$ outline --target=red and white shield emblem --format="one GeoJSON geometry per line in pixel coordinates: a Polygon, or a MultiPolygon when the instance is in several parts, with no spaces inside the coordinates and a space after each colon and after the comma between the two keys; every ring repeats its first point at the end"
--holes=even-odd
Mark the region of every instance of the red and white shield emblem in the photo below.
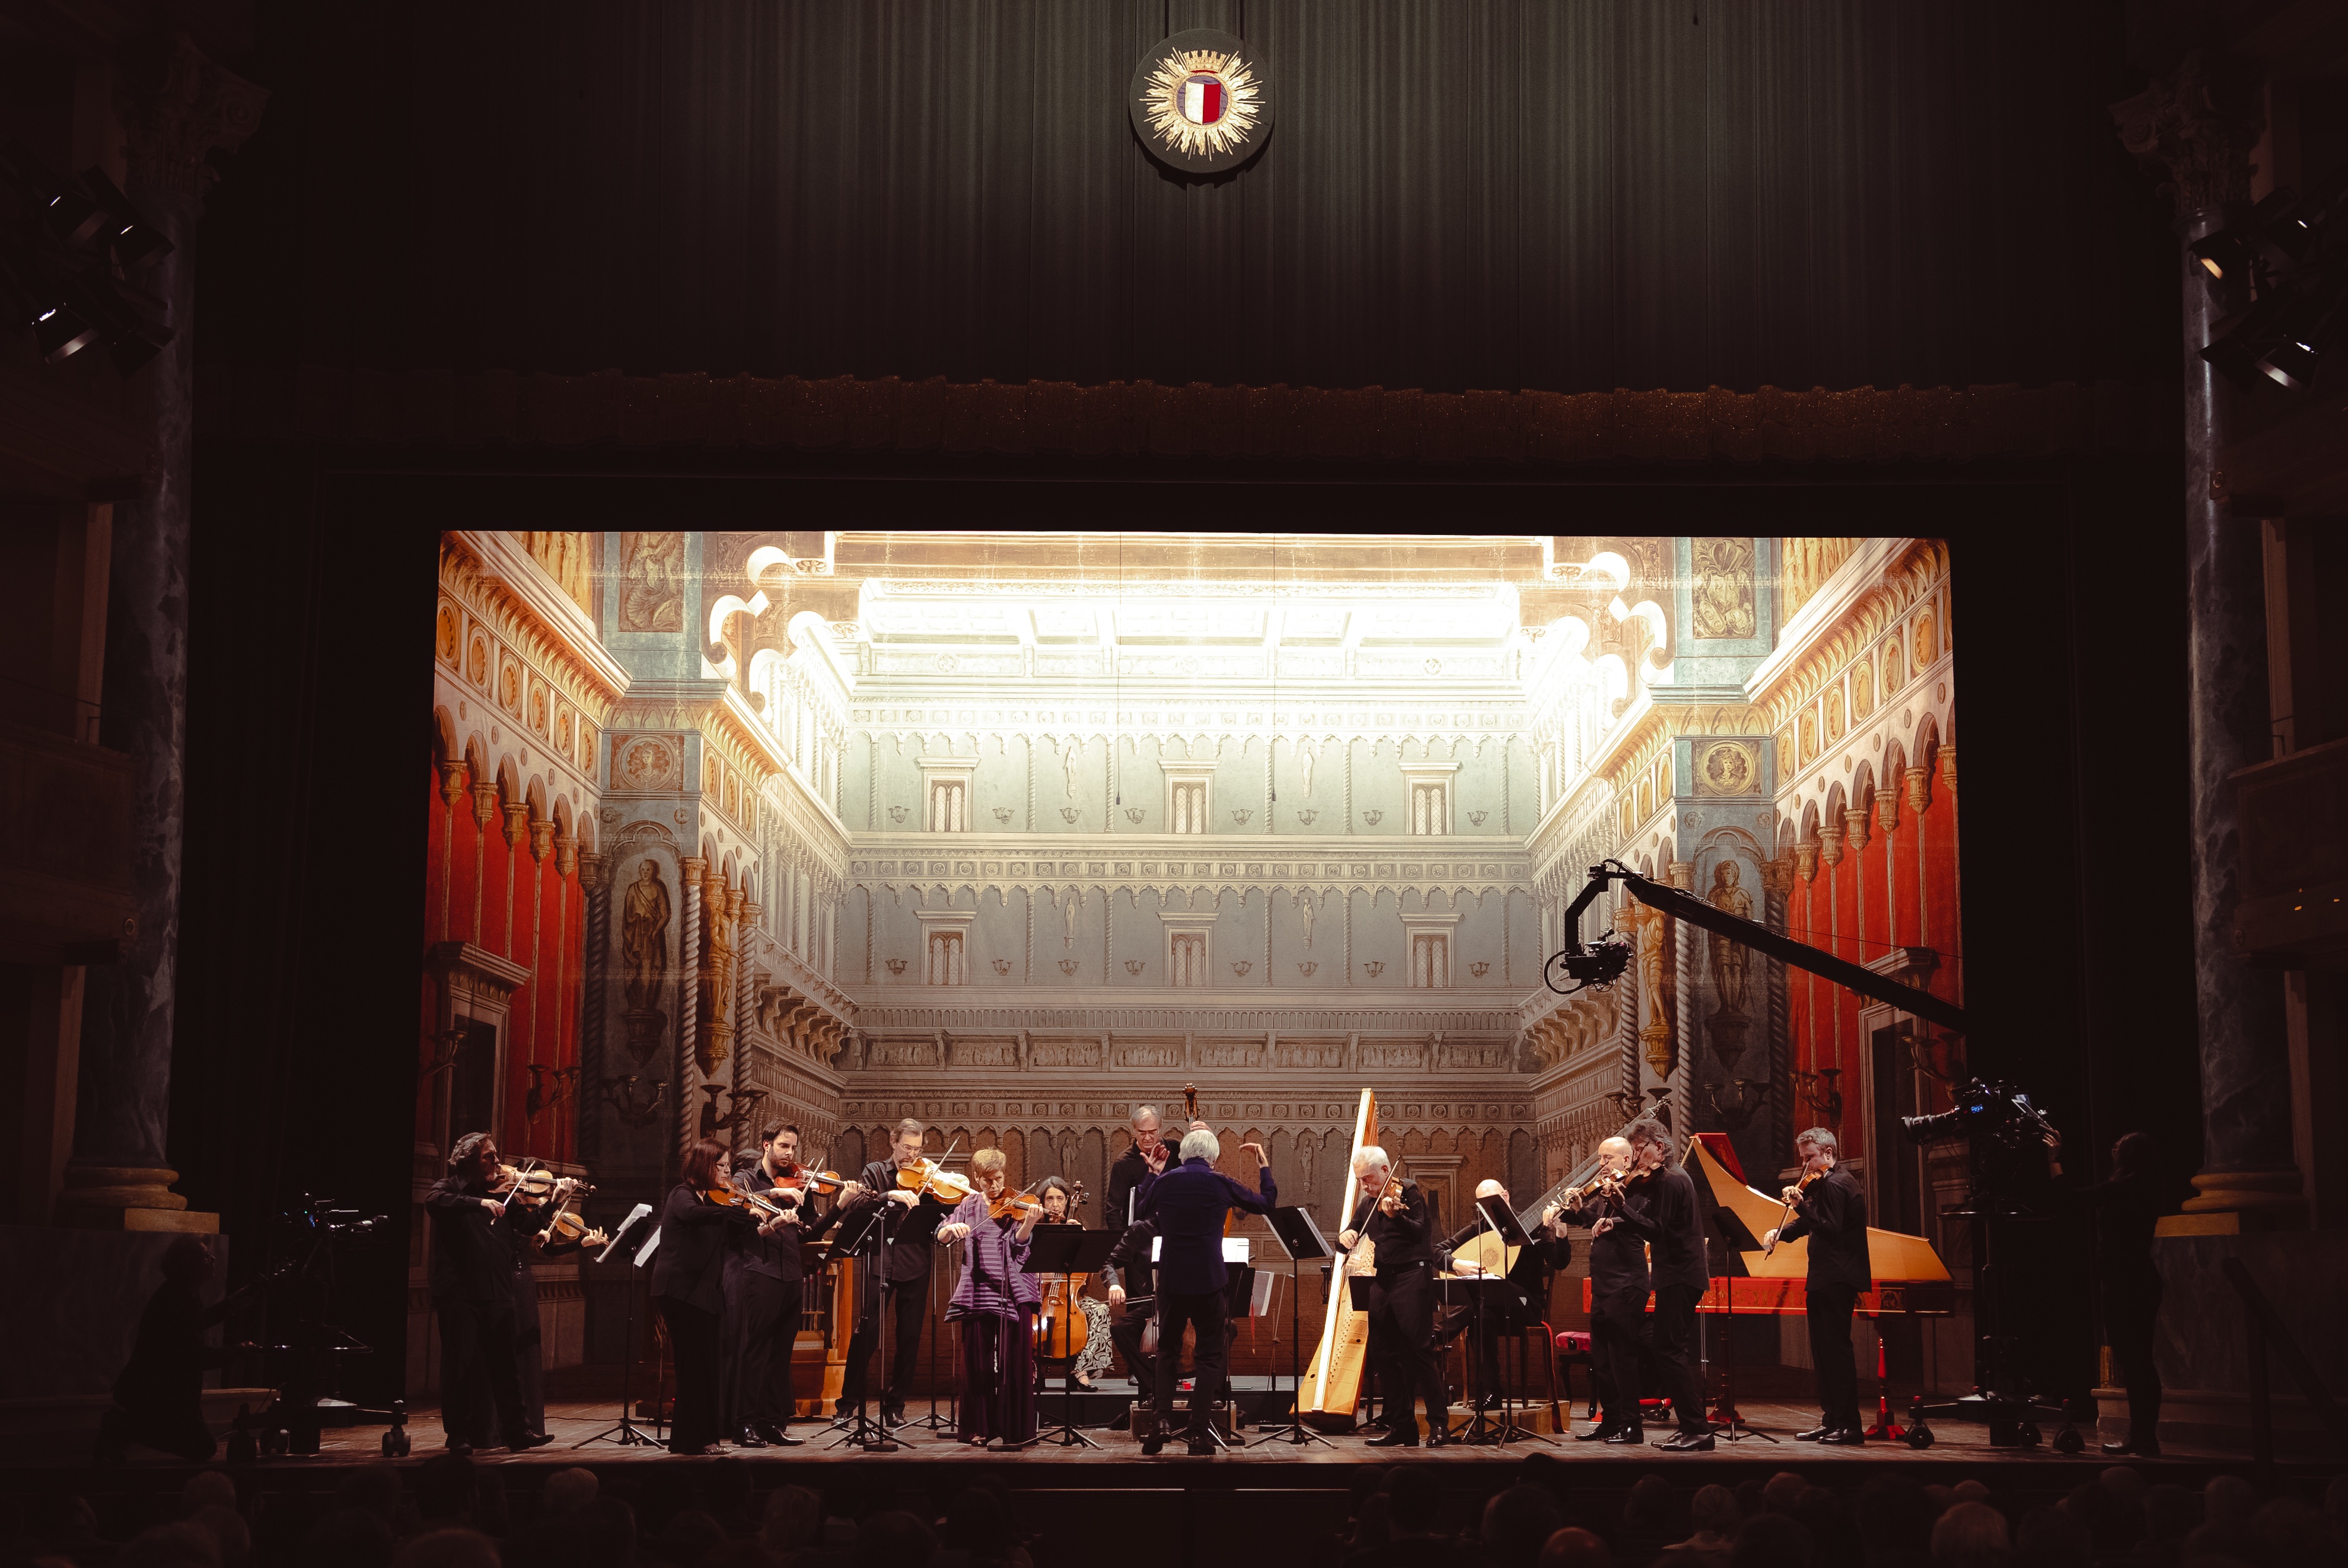
{"type": "Polygon", "coordinates": [[[1210,74],[1200,73],[1189,76],[1183,83],[1181,105],[1183,116],[1192,125],[1213,126],[1222,119],[1227,107],[1227,90],[1220,77],[1210,74]]]}

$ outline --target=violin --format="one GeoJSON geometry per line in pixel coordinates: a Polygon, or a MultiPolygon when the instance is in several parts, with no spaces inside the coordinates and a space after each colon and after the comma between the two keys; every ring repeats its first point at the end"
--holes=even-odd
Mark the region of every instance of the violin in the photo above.
{"type": "Polygon", "coordinates": [[[723,1206],[758,1211],[769,1218],[779,1219],[796,1218],[793,1211],[775,1204],[758,1194],[721,1186],[700,1190],[699,1195],[706,1202],[723,1206]]]}
{"type": "Polygon", "coordinates": [[[945,1170],[938,1161],[924,1158],[913,1166],[898,1168],[897,1189],[911,1191],[951,1207],[958,1204],[976,1191],[975,1185],[968,1176],[945,1170]]]}
{"type": "Polygon", "coordinates": [[[1035,1188],[1018,1192],[1008,1191],[989,1200],[989,1218],[996,1220],[1022,1220],[1031,1214],[1042,1216],[1043,1207],[1035,1188]]]}
{"type": "Polygon", "coordinates": [[[776,1180],[776,1189],[797,1193],[803,1202],[808,1196],[818,1195],[829,1196],[838,1193],[849,1181],[834,1171],[813,1171],[795,1161],[785,1161],[782,1172],[776,1180]]]}
{"type": "MultiPolygon", "coordinates": [[[[1825,1176],[1831,1167],[1823,1167],[1807,1172],[1783,1193],[1785,1206],[1775,1230],[1780,1233],[1794,1215],[1796,1202],[1809,1185],[1825,1176]]],[[[1763,1249],[1763,1255],[1766,1259],[1774,1253],[1774,1248],[1783,1237],[1781,1233],[1774,1236],[1763,1249]]]]}

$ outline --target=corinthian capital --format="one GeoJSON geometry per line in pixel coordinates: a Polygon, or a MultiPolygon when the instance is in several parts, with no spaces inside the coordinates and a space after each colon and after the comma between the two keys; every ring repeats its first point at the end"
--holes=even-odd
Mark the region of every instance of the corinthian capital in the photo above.
{"type": "Polygon", "coordinates": [[[129,59],[117,107],[124,127],[127,170],[131,191],[158,191],[200,201],[216,175],[205,160],[214,149],[234,151],[255,130],[270,93],[219,66],[183,36],[175,34],[129,59]]]}
{"type": "Polygon", "coordinates": [[[2123,145],[2171,198],[2179,219],[2198,211],[2249,199],[2251,170],[2250,155],[2265,125],[2255,73],[2230,60],[2193,51],[2186,55],[2171,76],[2152,79],[2142,93],[2109,107],[2123,145]]]}
{"type": "Polygon", "coordinates": [[[1854,851],[1863,851],[1870,840],[1869,813],[1864,809],[1853,809],[1845,811],[1845,836],[1849,848],[1854,851]]]}
{"type": "Polygon", "coordinates": [[[1818,852],[1825,864],[1830,868],[1838,866],[1844,856],[1845,845],[1845,829],[1837,826],[1824,825],[1818,829],[1818,852]]]}

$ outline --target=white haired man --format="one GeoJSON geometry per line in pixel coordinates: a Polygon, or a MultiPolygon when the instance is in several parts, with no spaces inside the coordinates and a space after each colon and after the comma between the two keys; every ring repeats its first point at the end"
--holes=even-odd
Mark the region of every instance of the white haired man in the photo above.
{"type": "Polygon", "coordinates": [[[1212,1169],[1221,1149],[1212,1131],[1195,1126],[1180,1141],[1180,1166],[1148,1177],[1136,1195],[1136,1220],[1151,1224],[1162,1243],[1156,1271],[1157,1313],[1160,1332],[1152,1421],[1140,1445],[1145,1455],[1161,1451],[1179,1380],[1181,1337],[1186,1326],[1196,1327],[1194,1385],[1189,1404],[1187,1448],[1191,1456],[1211,1456],[1210,1408],[1222,1389],[1228,1356],[1224,1292],[1229,1279],[1220,1250],[1225,1223],[1231,1209],[1262,1214],[1277,1205],[1276,1183],[1262,1146],[1251,1142],[1240,1146],[1256,1157],[1261,1191],[1251,1191],[1212,1169]]]}
{"type": "Polygon", "coordinates": [[[1864,1192],[1853,1178],[1838,1167],[1838,1140],[1832,1130],[1818,1126],[1798,1134],[1795,1144],[1804,1170],[1801,1179],[1783,1191],[1784,1201],[1794,1208],[1796,1218],[1781,1230],[1773,1229],[1763,1237],[1765,1248],[1776,1240],[1809,1238],[1806,1317],[1822,1415],[1819,1428],[1797,1435],[1797,1439],[1837,1446],[1860,1446],[1865,1442],[1857,1401],[1857,1374],[1850,1337],[1856,1297],[1870,1284],[1864,1192]]]}
{"type": "Polygon", "coordinates": [[[1651,1345],[1663,1385],[1678,1419],[1678,1433],[1661,1445],[1666,1451],[1712,1451],[1715,1446],[1693,1357],[1695,1344],[1697,1306],[1708,1284],[1704,1228],[1693,1181],[1678,1164],[1670,1131],[1652,1118],[1642,1118],[1624,1130],[1640,1180],[1622,1208],[1622,1226],[1648,1245],[1655,1305],[1651,1345]]]}
{"type": "MultiPolygon", "coordinates": [[[[1144,1348],[1146,1334],[1154,1311],[1152,1270],[1146,1243],[1133,1248],[1123,1248],[1101,1272],[1112,1307],[1125,1304],[1128,1295],[1142,1298],[1142,1304],[1117,1316],[1109,1328],[1109,1337],[1133,1375],[1143,1403],[1154,1401],[1157,1358],[1144,1348]]],[[[1160,1136],[1161,1119],[1156,1106],[1145,1104],[1134,1107],[1129,1124],[1134,1142],[1110,1167],[1104,1223],[1109,1228],[1132,1229],[1136,1196],[1145,1181],[1165,1169],[1171,1152],[1160,1136]]]]}
{"type": "Polygon", "coordinates": [[[1639,1341],[1651,1282],[1644,1244],[1622,1222],[1633,1150],[1626,1138],[1605,1139],[1598,1148],[1601,1185],[1566,1209],[1570,1219],[1591,1229],[1592,1238],[1588,1254],[1591,1301],[1591,1359],[1602,1402],[1601,1422],[1576,1439],[1632,1445],[1643,1442],[1639,1371],[1639,1341]]]}
{"type": "Polygon", "coordinates": [[[1356,1187],[1348,1220],[1337,1241],[1349,1251],[1365,1235],[1374,1246],[1375,1278],[1371,1286],[1366,1357],[1375,1367],[1389,1429],[1368,1446],[1419,1447],[1414,1399],[1424,1399],[1429,1418],[1428,1447],[1442,1446],[1449,1440],[1447,1392],[1435,1349],[1432,1214],[1424,1191],[1407,1180],[1392,1191],[1391,1163],[1384,1149],[1368,1145],[1356,1152],[1353,1165],[1356,1187]]]}

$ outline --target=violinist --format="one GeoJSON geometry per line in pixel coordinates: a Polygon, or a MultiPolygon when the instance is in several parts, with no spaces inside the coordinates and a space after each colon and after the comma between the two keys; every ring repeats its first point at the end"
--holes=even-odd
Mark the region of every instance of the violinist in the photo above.
{"type": "Polygon", "coordinates": [[[1045,1214],[1038,1202],[1005,1202],[1007,1156],[997,1149],[975,1150],[969,1164],[973,1190],[934,1233],[939,1244],[968,1241],[964,1269],[953,1293],[947,1318],[962,1324],[961,1440],[981,1447],[998,1438],[1009,1448],[1031,1442],[1036,1430],[1032,1326],[1042,1298],[1038,1275],[1025,1269],[1032,1234],[1045,1214]]]}
{"type": "Polygon", "coordinates": [[[1590,1185],[1573,1194],[1565,1211],[1568,1219],[1591,1230],[1592,1239],[1588,1255],[1591,1297],[1591,1362],[1602,1399],[1601,1420],[1577,1440],[1634,1444],[1643,1442],[1640,1399],[1639,1341],[1650,1284],[1648,1259],[1640,1237],[1622,1222],[1628,1190],[1622,1185],[1632,1171],[1632,1145],[1625,1139],[1615,1136],[1598,1145],[1599,1173],[1590,1185]]]}
{"type": "MultiPolygon", "coordinates": [[[[1096,1297],[1081,1294],[1086,1276],[1068,1277],[1066,1294],[1082,1314],[1087,1329],[1085,1346],[1071,1364],[1067,1375],[1076,1387],[1089,1391],[1095,1387],[1092,1378],[1108,1367],[1113,1349],[1107,1305],[1096,1297]]],[[[1041,1222],[1049,1225],[1081,1225],[1081,1221],[1070,1211],[1074,1196],[1069,1185],[1057,1175],[1045,1179],[1037,1190],[1044,1211],[1041,1222]]]]}
{"type": "Polygon", "coordinates": [[[1372,1244],[1375,1277],[1368,1316],[1367,1358],[1376,1364],[1388,1430],[1369,1446],[1419,1447],[1414,1399],[1424,1399],[1429,1418],[1428,1447],[1441,1447],[1449,1440],[1447,1396],[1434,1346],[1433,1215],[1423,1190],[1415,1181],[1394,1179],[1387,1154],[1376,1146],[1365,1146],[1355,1154],[1352,1167],[1358,1185],[1347,1222],[1337,1239],[1349,1252],[1365,1236],[1372,1244]]]}
{"type": "Polygon", "coordinates": [[[493,1137],[485,1131],[459,1137],[448,1157],[446,1176],[433,1185],[423,1202],[430,1215],[429,1285],[441,1340],[441,1382],[448,1447],[461,1455],[499,1443],[519,1449],[543,1445],[526,1429],[520,1407],[513,1309],[514,1251],[504,1199],[493,1191],[502,1171],[493,1137]]]}
{"type": "Polygon", "coordinates": [[[844,1183],[832,1204],[819,1204],[797,1161],[800,1131],[788,1124],[766,1128],[757,1152],[739,1173],[736,1185],[784,1209],[787,1219],[768,1219],[743,1246],[738,1268],[728,1281],[736,1360],[733,1406],[726,1428],[744,1448],[801,1446],[787,1430],[795,1409],[792,1356],[802,1315],[805,1281],[802,1245],[819,1240],[837,1224],[863,1189],[854,1181],[844,1183]]]}
{"type": "Polygon", "coordinates": [[[842,1393],[834,1412],[844,1416],[862,1402],[882,1311],[891,1312],[891,1364],[881,1395],[882,1422],[891,1426],[902,1424],[905,1396],[916,1367],[932,1266],[935,1232],[951,1207],[919,1189],[901,1184],[901,1179],[922,1170],[926,1130],[919,1120],[908,1118],[897,1124],[889,1156],[868,1162],[860,1177],[864,1203],[887,1202],[901,1206],[887,1217],[887,1253],[878,1269],[860,1269],[858,1320],[847,1352],[842,1393]],[[871,1292],[876,1274],[880,1283],[877,1295],[871,1292]]]}
{"type": "Polygon", "coordinates": [[[732,1190],[724,1146],[705,1137],[689,1146],[683,1158],[681,1180],[664,1201],[650,1290],[666,1327],[675,1367],[676,1389],[669,1446],[673,1454],[695,1456],[709,1455],[722,1437],[720,1387],[720,1327],[724,1299],[723,1274],[729,1244],[746,1240],[760,1229],[756,1211],[721,1199],[732,1190]]]}
{"type": "Polygon", "coordinates": [[[1820,1426],[1796,1438],[1835,1446],[1861,1446],[1866,1440],[1859,1420],[1851,1327],[1857,1296],[1870,1284],[1864,1192],[1856,1181],[1838,1166],[1838,1141],[1833,1130],[1820,1126],[1800,1133],[1795,1141],[1804,1173],[1782,1196],[1797,1217],[1781,1229],[1771,1229],[1763,1238],[1765,1249],[1779,1242],[1809,1237],[1806,1312],[1811,1354],[1822,1411],[1820,1426]]]}
{"type": "Polygon", "coordinates": [[[526,1432],[537,1438],[546,1436],[542,1379],[542,1328],[535,1265],[541,1256],[559,1256],[580,1251],[585,1240],[559,1240],[547,1233],[552,1216],[582,1184],[571,1178],[556,1178],[542,1167],[523,1172],[511,1166],[502,1166],[492,1191],[505,1200],[504,1224],[514,1253],[510,1274],[517,1372],[526,1432]]]}
{"type": "Polygon", "coordinates": [[[1663,1384],[1678,1420],[1678,1433],[1660,1446],[1667,1451],[1711,1451],[1715,1445],[1692,1356],[1695,1345],[1697,1306],[1709,1283],[1705,1261],[1704,1233],[1693,1181],[1679,1165],[1669,1131],[1652,1118],[1643,1118],[1625,1130],[1639,1181],[1622,1211],[1623,1227],[1648,1245],[1655,1305],[1651,1344],[1663,1384]]]}

